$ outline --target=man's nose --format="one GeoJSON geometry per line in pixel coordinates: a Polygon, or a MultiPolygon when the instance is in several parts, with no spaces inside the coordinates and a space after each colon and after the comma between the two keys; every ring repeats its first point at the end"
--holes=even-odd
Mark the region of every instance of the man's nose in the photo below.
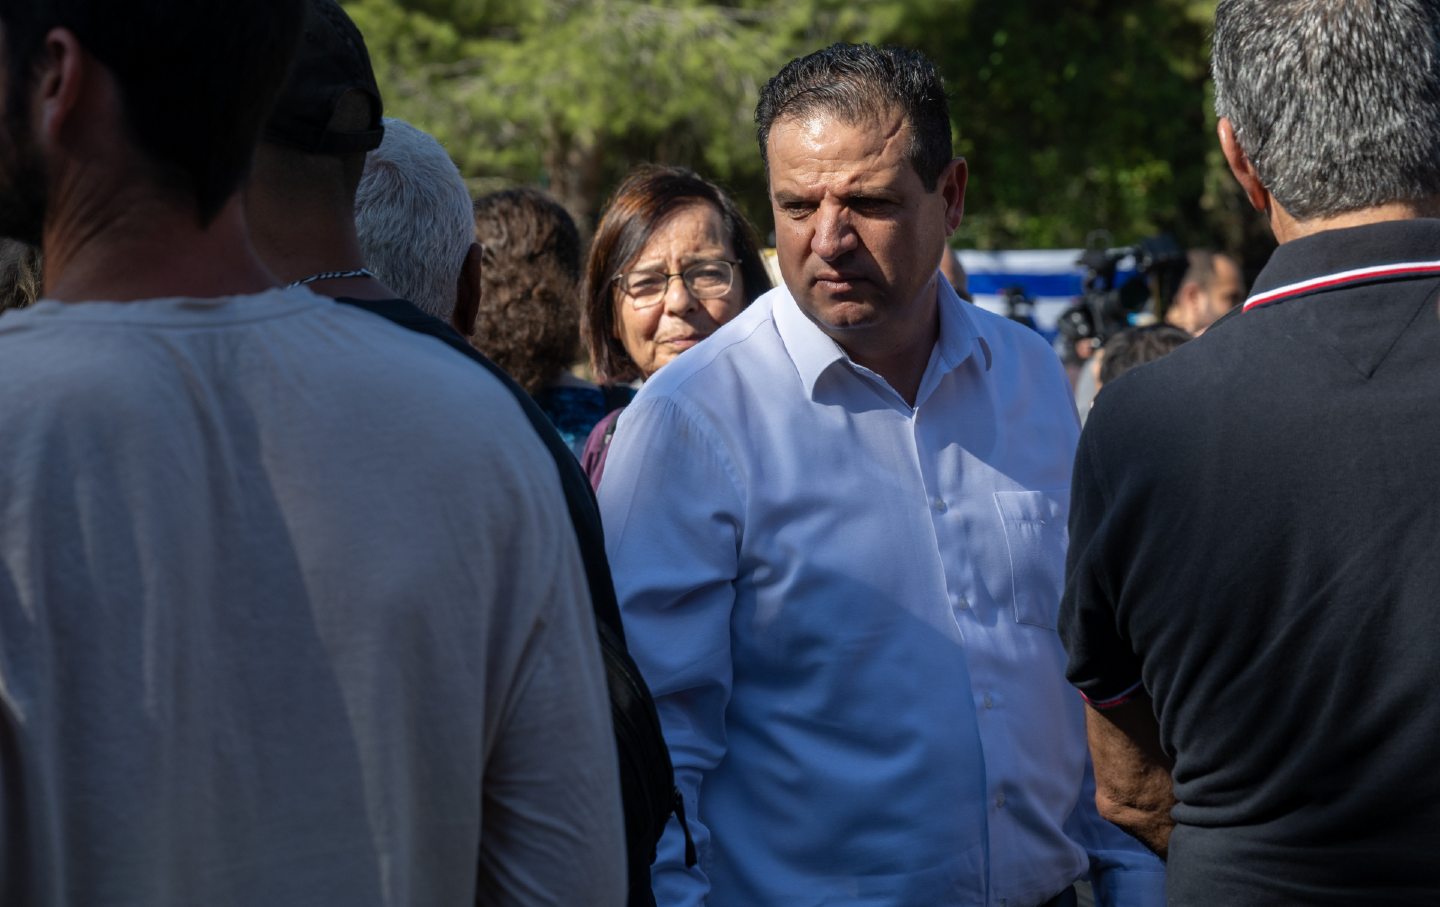
{"type": "Polygon", "coordinates": [[[842,256],[856,247],[857,239],[847,211],[843,207],[824,205],[817,211],[811,246],[814,253],[823,260],[831,261],[842,256]]]}

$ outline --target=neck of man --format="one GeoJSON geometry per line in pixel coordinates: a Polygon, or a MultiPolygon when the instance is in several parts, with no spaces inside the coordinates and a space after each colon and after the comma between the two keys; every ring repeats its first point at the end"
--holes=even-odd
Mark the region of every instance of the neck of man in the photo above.
{"type": "Polygon", "coordinates": [[[1419,200],[1395,202],[1345,213],[1331,217],[1297,220],[1271,198],[1269,221],[1277,242],[1283,243],[1325,231],[1391,221],[1440,217],[1440,196],[1419,200]]]}
{"type": "MultiPolygon", "coordinates": [[[[360,270],[365,265],[354,222],[353,208],[341,210],[328,206],[289,205],[252,192],[247,199],[251,215],[250,233],[260,257],[285,285],[317,274],[360,270]]],[[[305,286],[321,296],[367,300],[397,299],[398,294],[377,278],[343,277],[313,281],[305,286]]]]}
{"type": "Polygon", "coordinates": [[[834,338],[845,350],[853,361],[880,375],[911,407],[915,406],[921,382],[939,335],[939,314],[938,287],[933,279],[922,292],[922,297],[927,295],[932,304],[921,308],[923,316],[912,321],[900,320],[901,333],[886,332],[867,337],[838,336],[834,338]]]}
{"type": "Polygon", "coordinates": [[[41,242],[45,253],[44,296],[65,302],[96,301],[125,302],[164,297],[210,298],[257,293],[277,285],[277,280],[256,255],[249,241],[243,211],[238,195],[231,198],[211,223],[202,227],[192,206],[137,182],[106,195],[91,196],[85,204],[67,204],[63,194],[51,199],[41,242]]]}
{"type": "Polygon", "coordinates": [[[1196,332],[1194,328],[1196,320],[1193,313],[1187,305],[1173,305],[1166,311],[1164,319],[1165,323],[1194,335],[1196,332]]]}

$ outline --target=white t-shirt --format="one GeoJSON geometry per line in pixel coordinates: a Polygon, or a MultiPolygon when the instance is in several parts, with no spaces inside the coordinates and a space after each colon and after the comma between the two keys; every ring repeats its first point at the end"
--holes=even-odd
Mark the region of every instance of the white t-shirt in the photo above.
{"type": "Polygon", "coordinates": [[[55,905],[324,905],[621,904],[624,896],[623,834],[613,739],[591,607],[553,464],[512,398],[489,374],[442,344],[300,289],[226,299],[67,304],[50,301],[0,318],[0,904],[55,905]]]}

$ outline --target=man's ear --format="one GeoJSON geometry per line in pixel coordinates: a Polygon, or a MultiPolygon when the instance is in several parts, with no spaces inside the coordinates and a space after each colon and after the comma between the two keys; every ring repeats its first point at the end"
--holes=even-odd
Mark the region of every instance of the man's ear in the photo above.
{"type": "MultiPolygon", "coordinates": [[[[53,143],[72,125],[87,94],[102,86],[97,77],[107,75],[98,60],[86,51],[70,29],[54,28],[47,33],[37,59],[30,107],[34,114],[37,139],[45,143],[53,143]]],[[[113,91],[113,85],[106,85],[107,89],[113,91]]]]}
{"type": "Polygon", "coordinates": [[[458,281],[455,308],[452,314],[452,324],[458,332],[468,340],[474,332],[482,296],[483,248],[477,243],[472,242],[463,261],[458,281]]]}
{"type": "Polygon", "coordinates": [[[1192,281],[1182,285],[1176,293],[1167,311],[1167,316],[1173,315],[1179,317],[1178,325],[1189,332],[1194,315],[1200,308],[1199,303],[1203,290],[1198,283],[1192,281]]]}
{"type": "Polygon", "coordinates": [[[968,180],[968,165],[963,157],[956,157],[943,170],[939,179],[939,188],[946,204],[945,209],[947,236],[953,233],[959,226],[963,217],[965,192],[968,180]]]}
{"type": "Polygon", "coordinates": [[[1270,195],[1261,183],[1255,167],[1239,144],[1232,125],[1228,118],[1221,117],[1217,125],[1217,132],[1222,152],[1230,169],[1242,188],[1249,202],[1256,210],[1268,213],[1270,209],[1270,195]]]}

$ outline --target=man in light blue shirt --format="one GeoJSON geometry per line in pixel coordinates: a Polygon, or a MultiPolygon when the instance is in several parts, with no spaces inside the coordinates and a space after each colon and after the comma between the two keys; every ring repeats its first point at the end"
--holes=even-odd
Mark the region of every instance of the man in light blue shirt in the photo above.
{"type": "MultiPolygon", "coordinates": [[[[629,642],[655,693],[701,857],[688,869],[675,822],[662,842],[653,877],[661,906],[842,905],[846,907],[1024,907],[1074,903],[1071,883],[1089,873],[1102,905],[1163,904],[1163,867],[1134,840],[1096,816],[1080,701],[1066,683],[1055,621],[1062,581],[1070,468],[1078,427],[1060,365],[1038,334],[962,303],[935,268],[946,239],[961,219],[967,165],[953,158],[944,88],[929,61],[909,51],[838,45],[791,63],[766,86],[756,113],[767,165],[783,284],[651,379],[620,421],[599,495],[629,642]]],[[[671,282],[666,305],[695,305],[682,281],[671,282]]]]}

